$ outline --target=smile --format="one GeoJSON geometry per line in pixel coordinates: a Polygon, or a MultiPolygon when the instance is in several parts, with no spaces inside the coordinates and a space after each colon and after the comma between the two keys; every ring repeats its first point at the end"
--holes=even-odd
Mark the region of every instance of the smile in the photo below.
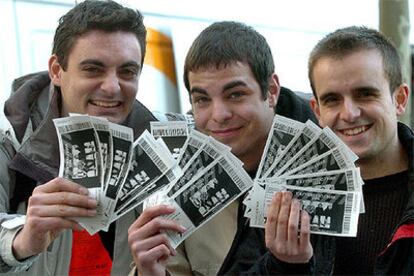
{"type": "Polygon", "coordinates": [[[353,136],[358,135],[364,132],[370,128],[372,126],[365,125],[364,126],[360,126],[353,128],[346,129],[342,130],[338,130],[340,133],[346,136],[353,136]]]}
{"type": "Polygon", "coordinates": [[[90,102],[91,104],[99,107],[110,108],[116,107],[122,104],[118,101],[99,101],[91,100],[90,102]]]}
{"type": "Polygon", "coordinates": [[[230,128],[217,130],[213,130],[211,131],[212,135],[218,137],[222,137],[222,138],[234,135],[237,132],[241,129],[241,127],[237,127],[235,128],[230,128]]]}

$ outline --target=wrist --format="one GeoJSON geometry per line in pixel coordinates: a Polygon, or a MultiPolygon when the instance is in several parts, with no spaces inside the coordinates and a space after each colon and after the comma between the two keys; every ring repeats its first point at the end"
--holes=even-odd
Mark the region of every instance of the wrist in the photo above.
{"type": "Polygon", "coordinates": [[[14,238],[12,244],[12,251],[13,255],[16,260],[21,261],[33,255],[28,252],[27,251],[27,243],[25,247],[25,244],[23,240],[22,242],[22,229],[20,229],[14,238]]]}

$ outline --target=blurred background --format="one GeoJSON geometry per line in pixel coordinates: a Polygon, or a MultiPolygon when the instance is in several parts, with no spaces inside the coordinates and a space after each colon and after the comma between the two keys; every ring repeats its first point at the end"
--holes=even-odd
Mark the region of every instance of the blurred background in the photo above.
{"type": "MultiPolygon", "coordinates": [[[[238,1],[232,0],[211,0],[207,1],[187,0],[168,1],[156,0],[124,0],[118,2],[140,10],[145,16],[145,24],[148,29],[148,40],[147,53],[137,98],[153,111],[187,112],[190,108],[188,96],[182,80],[184,58],[189,47],[199,32],[214,21],[229,20],[242,21],[254,27],[265,36],[272,49],[276,67],[281,84],[295,91],[311,93],[307,77],[307,58],[314,45],[326,34],[338,28],[353,25],[363,25],[380,30],[392,39],[399,49],[403,62],[404,78],[412,87],[413,81],[412,69],[414,46],[414,30],[409,25],[414,16],[414,0],[271,0],[238,1]]],[[[0,127],[6,127],[3,111],[3,105],[10,93],[11,84],[14,79],[25,74],[46,70],[51,51],[54,32],[59,18],[77,3],[72,0],[0,0],[0,127]]],[[[410,106],[406,115],[402,120],[413,128],[414,122],[412,110],[414,105],[413,95],[410,95],[410,106]]]]}

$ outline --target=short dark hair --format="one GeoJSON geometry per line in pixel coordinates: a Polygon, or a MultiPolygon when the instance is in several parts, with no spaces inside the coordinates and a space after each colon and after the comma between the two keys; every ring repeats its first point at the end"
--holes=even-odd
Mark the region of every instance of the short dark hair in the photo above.
{"type": "Polygon", "coordinates": [[[125,31],[135,34],[140,45],[142,58],[141,67],[145,56],[146,46],[146,29],[143,23],[143,16],[138,10],[134,10],[123,6],[113,1],[87,0],[77,5],[59,19],[59,24],[55,33],[53,44],[52,54],[56,54],[58,61],[64,70],[66,70],[69,55],[77,39],[84,34],[93,30],[99,30],[107,32],[125,31]]]}
{"type": "Polygon", "coordinates": [[[389,82],[391,94],[402,84],[402,77],[400,57],[393,43],[385,36],[376,30],[361,26],[352,26],[340,29],[339,29],[329,34],[319,41],[311,52],[308,63],[308,75],[313,93],[314,96],[317,100],[313,77],[313,71],[316,64],[322,57],[341,58],[354,52],[362,50],[377,50],[382,57],[382,61],[385,75],[389,82]]]}
{"type": "Polygon", "coordinates": [[[202,31],[195,40],[191,46],[185,60],[184,69],[184,82],[188,91],[190,91],[189,81],[188,76],[190,71],[195,71],[201,68],[213,66],[217,68],[221,66],[226,66],[234,62],[243,62],[249,65],[252,72],[262,91],[263,98],[267,99],[267,94],[269,78],[274,72],[274,64],[272,54],[269,46],[263,36],[251,27],[239,22],[227,21],[223,21],[214,23],[202,31]]]}

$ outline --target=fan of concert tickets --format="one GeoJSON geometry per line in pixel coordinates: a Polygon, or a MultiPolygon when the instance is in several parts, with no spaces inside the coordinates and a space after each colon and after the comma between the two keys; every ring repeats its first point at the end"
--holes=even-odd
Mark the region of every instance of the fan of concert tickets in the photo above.
{"type": "Polygon", "coordinates": [[[250,227],[264,227],[266,219],[266,211],[274,193],[278,191],[292,191],[293,197],[300,200],[302,208],[310,214],[312,233],[340,236],[356,236],[359,213],[364,211],[362,192],[362,186],[363,182],[358,168],[354,164],[358,157],[328,128],[321,129],[310,121],[303,123],[276,115],[272,125],[252,189],[243,201],[245,205],[245,217],[250,218],[250,227]]]}
{"type": "Polygon", "coordinates": [[[145,201],[145,206],[161,203],[167,203],[175,206],[176,212],[168,217],[180,222],[188,230],[183,234],[167,233],[174,248],[199,227],[253,186],[253,182],[242,166],[242,162],[230,153],[230,148],[191,128],[192,121],[151,122],[151,135],[147,130],[133,142],[133,129],[109,122],[102,118],[76,114],[68,117],[55,119],[54,123],[57,130],[60,150],[60,165],[59,176],[73,181],[89,188],[90,193],[98,202],[97,216],[90,218],[74,218],[91,234],[108,229],[108,225],[145,201]]]}

